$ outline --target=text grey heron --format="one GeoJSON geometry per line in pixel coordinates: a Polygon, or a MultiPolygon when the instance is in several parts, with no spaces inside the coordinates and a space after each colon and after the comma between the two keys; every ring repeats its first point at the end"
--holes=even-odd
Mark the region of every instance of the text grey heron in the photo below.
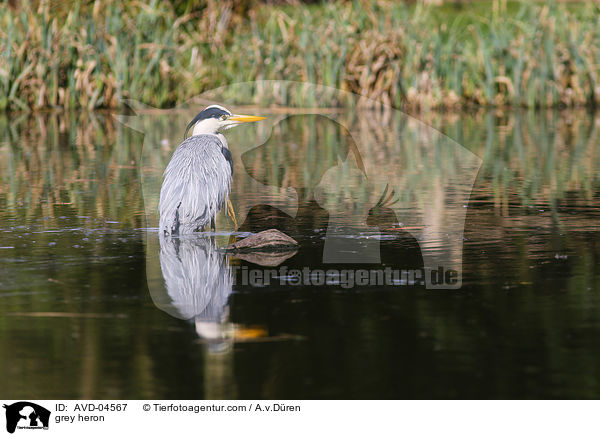
{"type": "Polygon", "coordinates": [[[164,178],[160,192],[159,211],[159,231],[166,235],[175,235],[203,231],[209,225],[215,231],[215,216],[227,203],[227,210],[237,226],[229,197],[230,188],[233,172],[233,162],[231,153],[228,148],[228,144],[222,132],[239,124],[262,120],[266,117],[233,114],[223,107],[212,104],[196,115],[187,127],[184,136],[192,128],[192,135],[181,143],[175,151],[164,173],[164,178]]]}

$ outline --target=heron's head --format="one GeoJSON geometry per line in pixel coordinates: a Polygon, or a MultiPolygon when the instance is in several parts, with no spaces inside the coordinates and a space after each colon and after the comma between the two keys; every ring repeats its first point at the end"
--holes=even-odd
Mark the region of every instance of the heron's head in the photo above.
{"type": "Polygon", "coordinates": [[[207,107],[195,116],[193,120],[188,125],[184,137],[186,137],[189,130],[193,127],[192,136],[202,134],[215,134],[221,131],[226,130],[242,123],[252,122],[266,119],[265,117],[233,114],[224,107],[217,105],[212,105],[207,107]]]}

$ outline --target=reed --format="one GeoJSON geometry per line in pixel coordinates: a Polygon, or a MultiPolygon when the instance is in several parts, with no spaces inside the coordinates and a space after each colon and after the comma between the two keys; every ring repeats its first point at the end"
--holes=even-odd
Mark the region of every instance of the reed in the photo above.
{"type": "MultiPolygon", "coordinates": [[[[117,108],[129,97],[156,107],[171,107],[209,89],[238,82],[261,80],[290,80],[317,83],[363,95],[367,106],[386,104],[408,109],[449,108],[472,106],[568,107],[597,106],[600,100],[600,5],[591,3],[583,5],[522,3],[508,6],[505,0],[492,0],[487,12],[443,14],[439,6],[410,5],[382,0],[340,1],[320,5],[272,6],[240,1],[164,2],[153,0],[122,2],[114,0],[98,0],[86,3],[74,2],[70,8],[60,8],[45,0],[35,4],[25,2],[18,8],[3,8],[0,12],[0,110],[36,110],[44,108],[117,108]]],[[[248,95],[235,96],[244,103],[269,100],[276,105],[295,106],[308,100],[283,86],[274,95],[266,93],[258,82],[248,95]]],[[[350,101],[337,101],[325,93],[311,96],[314,105],[348,105],[350,101]]]]}

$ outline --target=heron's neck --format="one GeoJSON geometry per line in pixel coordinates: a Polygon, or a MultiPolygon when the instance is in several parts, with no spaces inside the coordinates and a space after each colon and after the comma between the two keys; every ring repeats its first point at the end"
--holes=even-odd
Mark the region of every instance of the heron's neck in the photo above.
{"type": "Polygon", "coordinates": [[[213,118],[208,118],[210,119],[205,119],[200,121],[196,123],[193,129],[192,136],[200,135],[203,134],[207,134],[218,135],[219,124],[217,120],[213,118]]]}
{"type": "Polygon", "coordinates": [[[210,122],[210,120],[202,120],[195,125],[191,136],[202,135],[212,135],[217,136],[222,143],[223,147],[228,148],[228,144],[226,139],[224,135],[218,131],[218,124],[210,122]]]}
{"type": "Polygon", "coordinates": [[[217,133],[216,135],[220,140],[223,146],[223,147],[228,148],[228,143],[224,135],[220,133],[217,133]]]}

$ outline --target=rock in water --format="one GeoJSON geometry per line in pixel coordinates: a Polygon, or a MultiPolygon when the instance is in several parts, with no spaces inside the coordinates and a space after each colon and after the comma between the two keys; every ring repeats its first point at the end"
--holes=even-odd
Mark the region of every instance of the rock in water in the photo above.
{"type": "Polygon", "coordinates": [[[262,266],[267,267],[276,267],[288,259],[297,254],[298,250],[293,248],[289,250],[268,251],[270,252],[261,251],[243,252],[236,252],[232,254],[235,258],[262,266]]]}
{"type": "Polygon", "coordinates": [[[230,252],[277,251],[283,251],[292,250],[298,247],[298,242],[289,236],[276,229],[268,229],[231,244],[225,247],[226,251],[230,252]]]}

